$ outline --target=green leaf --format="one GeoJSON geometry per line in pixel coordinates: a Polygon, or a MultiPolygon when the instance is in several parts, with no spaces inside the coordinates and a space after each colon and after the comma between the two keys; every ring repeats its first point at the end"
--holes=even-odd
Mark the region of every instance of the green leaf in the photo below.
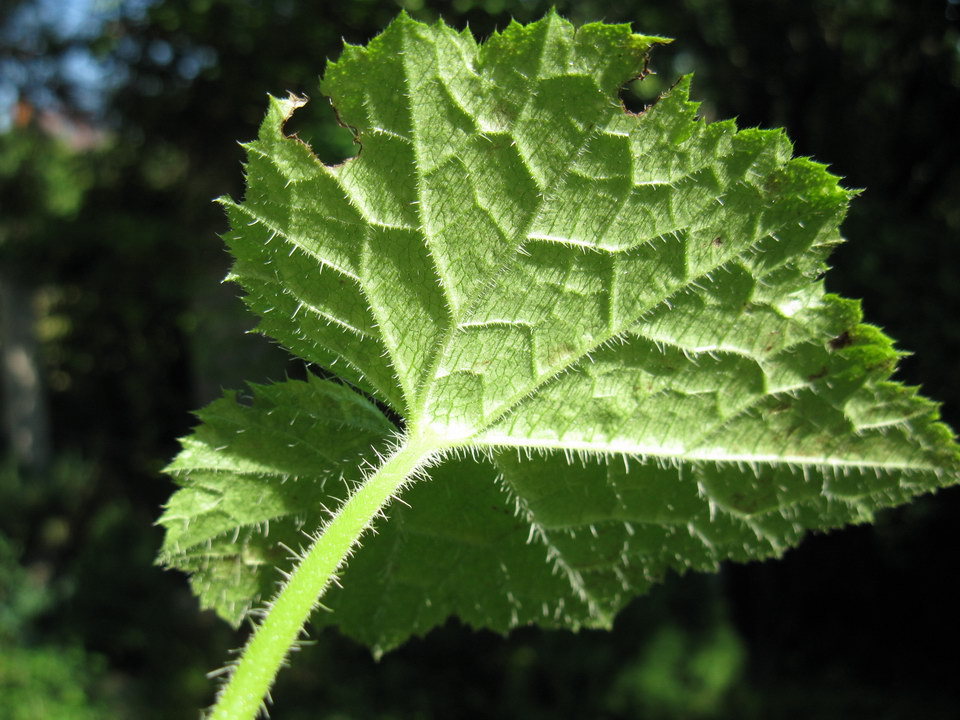
{"type": "Polygon", "coordinates": [[[342,385],[312,377],[306,382],[292,380],[270,386],[252,386],[253,395],[242,405],[236,393],[214,402],[198,415],[202,422],[194,435],[183,440],[183,450],[165,471],[186,486],[174,494],[161,520],[167,531],[160,559],[190,572],[193,588],[205,606],[214,608],[235,626],[244,618],[255,598],[269,596],[276,579],[273,568],[284,565],[304,540],[306,532],[313,532],[362,477],[362,466],[372,450],[385,447],[395,429],[371,403],[342,385]]]}
{"type": "Polygon", "coordinates": [[[650,47],[665,40],[632,34],[628,26],[593,24],[577,29],[554,14],[525,27],[515,23],[479,46],[470,34],[401,17],[366,47],[347,46],[321,85],[360,144],[359,156],[331,168],[282,128],[302,99],[273,99],[257,140],[247,145],[247,191],[243,202],[223,199],[233,229],[225,236],[236,261],[233,274],[266,332],[299,356],[338,374],[348,385],[314,379],[255,388],[251,406],[229,397],[210,406],[170,471],[181,486],[161,521],[168,529],[163,561],[190,572],[202,602],[233,622],[267,596],[285,556],[334,511],[394,442],[413,436],[433,448],[436,464],[393,505],[323,599],[331,611],[317,617],[382,652],[457,615],[471,625],[503,631],[532,622],[551,627],[606,627],[625,603],[670,571],[713,570],[722,561],[777,557],[807,532],[871,520],[873,512],[957,481],[958,449],[932,403],[890,379],[900,354],[878,328],[862,324],[859,304],[825,293],[821,276],[851,195],[821,164],[795,157],[784,133],[698,120],[686,78],[639,116],[625,111],[616,90],[642,73],[650,47]],[[403,419],[398,431],[367,397],[403,419]]]}

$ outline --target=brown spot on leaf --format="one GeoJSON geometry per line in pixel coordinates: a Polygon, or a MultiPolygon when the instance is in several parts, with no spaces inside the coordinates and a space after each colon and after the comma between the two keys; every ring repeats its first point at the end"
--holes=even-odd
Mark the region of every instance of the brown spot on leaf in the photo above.
{"type": "Polygon", "coordinates": [[[845,331],[838,336],[832,339],[828,342],[828,346],[833,352],[849,346],[854,342],[849,332],[850,331],[845,331]]]}
{"type": "Polygon", "coordinates": [[[712,244],[713,246],[718,248],[722,246],[723,246],[724,242],[723,238],[721,236],[717,236],[712,240],[712,244]]]}

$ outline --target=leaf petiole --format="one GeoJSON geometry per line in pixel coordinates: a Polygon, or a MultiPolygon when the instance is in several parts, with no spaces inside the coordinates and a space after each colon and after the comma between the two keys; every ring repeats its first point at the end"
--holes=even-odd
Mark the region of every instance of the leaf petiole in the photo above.
{"type": "Polygon", "coordinates": [[[390,456],[357,487],[317,536],[313,543],[289,576],[245,647],[229,680],[219,695],[209,716],[210,720],[254,720],[282,664],[337,570],[341,567],[362,535],[394,497],[436,456],[440,446],[434,439],[418,435],[404,437],[390,456]]]}

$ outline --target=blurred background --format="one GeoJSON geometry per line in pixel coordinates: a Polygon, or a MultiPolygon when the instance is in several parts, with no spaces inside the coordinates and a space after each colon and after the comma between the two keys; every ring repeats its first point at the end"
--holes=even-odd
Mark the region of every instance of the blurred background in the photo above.
{"type": "MultiPolygon", "coordinates": [[[[0,0],[0,410],[0,720],[190,719],[213,698],[206,674],[243,640],[209,612],[200,612],[183,576],[153,566],[162,533],[153,524],[173,485],[159,473],[193,423],[190,412],[243,382],[302,376],[308,370],[250,329],[235,286],[220,284],[229,263],[218,236],[227,224],[213,197],[242,194],[241,141],[253,138],[269,93],[299,92],[315,98],[291,123],[328,163],[352,154],[352,143],[316,87],[327,59],[337,57],[344,41],[366,43],[403,7],[421,21],[439,17],[484,37],[510,20],[536,20],[552,5],[573,21],[633,22],[634,30],[678,39],[652,57],[654,75],[623,90],[626,106],[639,110],[686,72],[695,71],[694,94],[706,119],[737,117],[741,126],[786,126],[799,154],[815,156],[864,193],[852,207],[828,287],[864,301],[866,315],[916,355],[905,359],[899,377],[943,402],[946,421],[960,426],[960,253],[960,0],[588,0],[579,2],[527,0],[354,0],[326,3],[285,0],[0,0]]],[[[466,630],[455,621],[375,663],[366,650],[328,631],[297,656],[276,687],[277,718],[927,718],[960,718],[958,590],[960,489],[879,516],[877,525],[812,537],[778,563],[725,567],[720,575],[675,578],[622,613],[614,633],[548,633],[528,628],[506,638],[466,630]]]]}

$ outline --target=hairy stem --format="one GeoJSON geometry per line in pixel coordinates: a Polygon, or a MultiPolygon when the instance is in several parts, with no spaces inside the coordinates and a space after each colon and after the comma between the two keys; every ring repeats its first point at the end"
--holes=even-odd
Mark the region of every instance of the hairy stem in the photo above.
{"type": "Polygon", "coordinates": [[[210,720],[254,720],[282,664],[334,574],[343,564],[362,534],[372,523],[377,515],[437,450],[437,444],[418,436],[413,438],[408,437],[383,463],[344,503],[320,534],[288,578],[263,620],[244,649],[238,664],[210,714],[210,720]]]}

